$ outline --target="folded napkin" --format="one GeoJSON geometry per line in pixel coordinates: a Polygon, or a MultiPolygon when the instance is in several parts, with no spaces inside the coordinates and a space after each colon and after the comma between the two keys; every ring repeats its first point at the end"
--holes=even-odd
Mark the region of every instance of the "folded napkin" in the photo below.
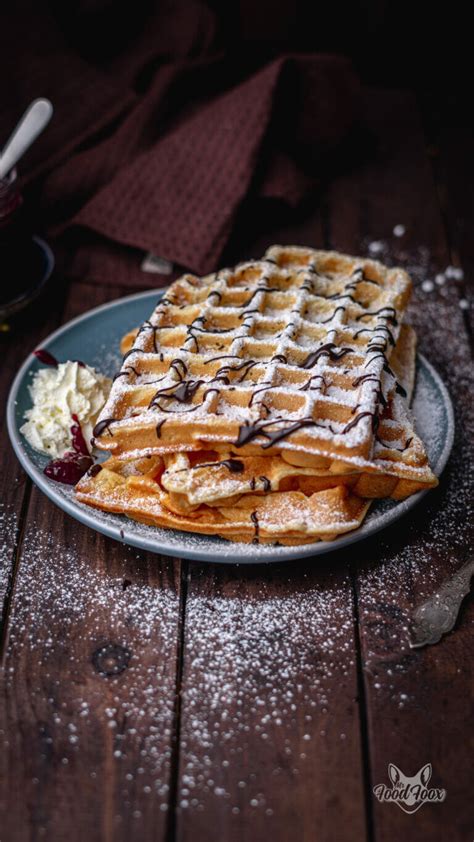
{"type": "Polygon", "coordinates": [[[349,62],[342,57],[322,55],[281,55],[261,67],[250,68],[227,57],[215,44],[215,20],[207,7],[191,2],[157,4],[151,16],[122,31],[123,42],[105,56],[97,52],[97,37],[89,43],[87,22],[93,24],[86,4],[73,33],[40,5],[20,0],[7,39],[20,47],[22,55],[11,62],[11,79],[0,82],[0,90],[7,104],[0,127],[3,134],[32,96],[50,96],[55,106],[54,121],[25,161],[23,172],[31,202],[59,256],[61,268],[70,276],[129,286],[154,286],[174,266],[205,274],[218,266],[242,203],[251,216],[253,199],[260,210],[250,220],[258,228],[263,199],[275,199],[295,207],[320,181],[329,156],[353,127],[358,103],[358,83],[349,62]],[[15,39],[15,24],[19,34],[25,14],[33,18],[25,41],[15,39]],[[148,252],[166,261],[143,264],[148,252]]]}

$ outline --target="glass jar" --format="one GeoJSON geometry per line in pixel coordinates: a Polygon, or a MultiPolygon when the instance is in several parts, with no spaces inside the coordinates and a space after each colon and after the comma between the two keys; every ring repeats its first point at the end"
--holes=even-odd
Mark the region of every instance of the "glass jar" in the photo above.
{"type": "Polygon", "coordinates": [[[0,270],[2,277],[2,282],[0,286],[0,307],[4,306],[22,296],[35,282],[30,268],[32,235],[26,220],[23,200],[20,190],[16,171],[14,168],[6,177],[0,180],[0,270]]]}

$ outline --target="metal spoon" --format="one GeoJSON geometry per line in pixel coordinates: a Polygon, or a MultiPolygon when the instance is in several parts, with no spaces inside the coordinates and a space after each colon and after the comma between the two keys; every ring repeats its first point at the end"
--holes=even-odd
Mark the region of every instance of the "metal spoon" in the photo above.
{"type": "Polygon", "coordinates": [[[0,160],[0,179],[3,179],[13,168],[18,161],[23,155],[46,126],[51,118],[53,111],[53,107],[51,103],[48,99],[35,99],[28,108],[12,133],[3,150],[0,160]]]}

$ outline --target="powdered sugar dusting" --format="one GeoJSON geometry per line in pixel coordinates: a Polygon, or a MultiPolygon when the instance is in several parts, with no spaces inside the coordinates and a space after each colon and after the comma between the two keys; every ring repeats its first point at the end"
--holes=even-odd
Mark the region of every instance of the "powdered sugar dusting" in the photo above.
{"type": "Polygon", "coordinates": [[[17,511],[0,502],[0,605],[2,604],[6,594],[10,580],[12,560],[13,553],[17,537],[18,523],[18,516],[17,511]]]}
{"type": "MultiPolygon", "coordinates": [[[[449,266],[441,268],[435,264],[428,249],[424,247],[411,251],[404,250],[400,244],[384,242],[383,262],[404,265],[416,283],[414,300],[406,317],[416,327],[421,348],[441,373],[454,402],[456,433],[453,451],[439,488],[428,496],[417,518],[403,521],[403,528],[382,533],[377,543],[376,558],[384,560],[361,570],[359,604],[362,618],[366,623],[366,657],[375,690],[386,693],[386,683],[377,678],[379,660],[387,657],[386,634],[389,626],[392,648],[403,653],[408,652],[410,619],[413,609],[427,599],[474,554],[473,518],[474,430],[473,379],[472,364],[463,322],[463,272],[459,267],[449,266]]],[[[425,395],[423,412],[416,411],[418,431],[425,440],[434,442],[442,434],[439,418],[429,397],[425,395]]],[[[396,687],[395,672],[404,670],[402,665],[386,672],[393,675],[393,692],[396,687]]],[[[399,699],[401,709],[407,703],[407,699],[399,699]]]]}
{"type": "MultiPolygon", "coordinates": [[[[91,777],[102,775],[104,754],[110,754],[113,770],[125,803],[133,798],[135,789],[147,786],[159,804],[167,806],[175,698],[175,670],[178,627],[178,597],[172,581],[151,575],[148,582],[144,558],[126,547],[111,572],[95,565],[83,545],[69,540],[64,544],[31,521],[25,534],[10,629],[9,643],[4,676],[8,695],[30,671],[40,680],[28,683],[27,704],[34,709],[39,720],[48,723],[43,750],[55,758],[60,766],[68,767],[79,754],[91,777]]],[[[15,750],[16,742],[26,738],[18,729],[7,726],[0,733],[0,751],[15,750]]],[[[111,560],[119,554],[110,552],[111,560]]]]}
{"type": "Polygon", "coordinates": [[[250,593],[230,580],[222,593],[202,594],[198,582],[188,595],[181,746],[182,754],[179,809],[184,810],[200,809],[209,798],[219,798],[223,808],[236,813],[249,807],[268,815],[278,811],[275,778],[268,779],[268,771],[276,776],[288,768],[301,775],[308,774],[307,760],[316,750],[315,744],[344,739],[346,727],[340,728],[339,699],[355,693],[352,605],[349,578],[339,572],[330,575],[321,570],[318,582],[295,570],[290,587],[286,587],[282,578],[278,592],[262,580],[257,580],[250,593]],[[254,752],[259,758],[258,768],[249,760],[254,752]]]}

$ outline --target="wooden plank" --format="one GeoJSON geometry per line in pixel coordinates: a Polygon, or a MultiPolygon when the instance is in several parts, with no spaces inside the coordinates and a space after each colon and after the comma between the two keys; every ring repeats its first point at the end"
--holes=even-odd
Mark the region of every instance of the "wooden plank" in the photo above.
{"type": "Polygon", "coordinates": [[[330,192],[333,245],[343,250],[359,251],[373,242],[382,246],[381,256],[406,265],[414,272],[415,295],[410,318],[417,326],[421,349],[442,373],[455,403],[457,430],[455,449],[438,491],[431,493],[413,512],[387,532],[360,547],[354,565],[368,714],[371,784],[388,783],[387,764],[394,763],[407,775],[413,775],[427,762],[433,766],[431,786],[446,788],[448,795],[444,803],[424,806],[414,815],[408,816],[394,804],[380,804],[372,798],[375,840],[383,842],[405,837],[415,841],[468,837],[474,816],[467,788],[472,747],[472,683],[468,677],[474,651],[472,603],[462,614],[459,628],[436,647],[415,651],[408,648],[408,628],[411,611],[467,560],[472,548],[472,444],[473,438],[472,383],[468,343],[459,302],[460,294],[456,281],[423,289],[423,279],[434,279],[451,261],[416,107],[404,94],[373,94],[368,101],[367,115],[377,142],[377,156],[365,167],[335,182],[330,192]],[[404,237],[396,238],[392,232],[399,223],[407,228],[404,237]]]}
{"type": "MultiPolygon", "coordinates": [[[[255,842],[271,838],[277,842],[295,839],[345,842],[366,837],[363,740],[361,736],[360,689],[354,633],[354,608],[345,552],[333,554],[325,564],[319,558],[288,564],[234,567],[190,565],[186,611],[180,733],[180,759],[176,809],[176,834],[182,842],[213,837],[227,841],[248,838],[255,842]]],[[[277,230],[261,234],[250,251],[238,256],[258,255],[273,242],[293,242],[324,245],[324,216],[314,205],[305,216],[297,217],[277,230]]]]}
{"type": "MultiPolygon", "coordinates": [[[[77,285],[78,294],[74,304],[72,300],[65,311],[68,289],[66,284],[55,278],[42,296],[27,309],[5,324],[5,330],[0,332],[4,364],[0,371],[0,394],[6,406],[9,389],[19,367],[30,352],[41,344],[41,340],[58,327],[62,315],[66,319],[107,300],[115,293],[108,288],[95,288],[86,284],[77,285]]],[[[8,622],[8,616],[14,584],[17,547],[23,526],[23,516],[27,509],[31,487],[31,482],[21,467],[11,446],[6,427],[6,416],[3,412],[0,422],[0,442],[2,446],[2,469],[0,476],[0,654],[3,650],[8,622]]]]}
{"type": "MultiPolygon", "coordinates": [[[[44,838],[58,840],[127,840],[139,833],[141,840],[164,839],[168,831],[168,806],[175,755],[173,744],[176,724],[176,672],[180,631],[180,563],[126,548],[85,528],[54,507],[40,492],[33,488],[21,548],[2,682],[0,740],[0,777],[3,782],[0,835],[11,842],[44,838]]],[[[65,318],[117,295],[118,291],[76,285],[72,289],[65,318]]]]}
{"type": "Polygon", "coordinates": [[[175,715],[175,680],[179,626],[179,563],[129,549],[77,525],[34,490],[23,542],[2,689],[2,723],[0,727],[0,767],[3,784],[2,831],[10,842],[41,838],[60,840],[127,840],[136,834],[146,840],[165,838],[175,715]]]}
{"type": "Polygon", "coordinates": [[[249,838],[256,842],[269,838],[276,840],[344,840],[365,838],[364,792],[354,640],[353,603],[344,554],[338,553],[326,565],[318,559],[275,566],[245,567],[190,567],[186,618],[181,717],[180,775],[177,802],[177,839],[182,840],[206,839],[211,827],[214,838],[229,840],[249,838]]]}
{"type": "Polygon", "coordinates": [[[466,302],[465,317],[469,332],[472,346],[474,330],[473,290],[474,264],[474,248],[472,234],[474,223],[474,162],[473,158],[474,132],[469,117],[454,96],[452,103],[443,99],[434,102],[428,97],[423,97],[421,103],[422,112],[424,116],[425,132],[429,140],[429,153],[447,233],[452,265],[464,269],[464,278],[459,280],[459,287],[466,302]]]}
{"type": "MultiPolygon", "coordinates": [[[[6,412],[2,412],[0,418],[0,447],[2,455],[2,468],[0,478],[0,641],[3,627],[2,618],[7,605],[13,581],[13,568],[18,537],[21,530],[22,512],[30,486],[28,479],[20,467],[11,447],[6,427],[6,412]]],[[[60,287],[57,280],[52,283],[40,300],[32,304],[29,308],[3,324],[0,333],[0,344],[2,359],[0,370],[0,400],[5,408],[9,390],[17,370],[25,357],[39,342],[41,338],[49,333],[57,326],[60,314],[64,306],[64,286],[60,287]]]]}

